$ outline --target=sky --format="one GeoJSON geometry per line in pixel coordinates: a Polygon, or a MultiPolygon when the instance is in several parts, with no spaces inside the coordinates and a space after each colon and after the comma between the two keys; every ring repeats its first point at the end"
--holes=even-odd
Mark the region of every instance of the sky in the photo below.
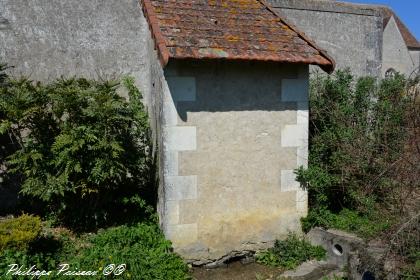
{"type": "Polygon", "coordinates": [[[420,41],[420,0],[340,0],[346,2],[361,3],[370,4],[375,4],[386,5],[392,8],[394,11],[407,26],[414,36],[420,41]]]}

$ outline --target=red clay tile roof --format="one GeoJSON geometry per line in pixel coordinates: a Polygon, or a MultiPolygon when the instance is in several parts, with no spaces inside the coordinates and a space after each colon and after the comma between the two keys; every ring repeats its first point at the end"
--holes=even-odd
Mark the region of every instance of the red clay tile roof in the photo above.
{"type": "Polygon", "coordinates": [[[385,28],[392,16],[395,20],[398,28],[408,48],[412,48],[419,49],[420,47],[420,43],[412,34],[407,27],[400,19],[390,8],[386,7],[381,7],[381,11],[383,12],[383,28],[385,28]]]}
{"type": "Polygon", "coordinates": [[[305,35],[283,19],[262,0],[141,0],[144,13],[148,21],[163,67],[167,64],[170,59],[214,59],[237,60],[270,61],[276,62],[314,64],[319,66],[329,73],[333,71],[335,66],[334,60],[330,57],[305,35]]]}

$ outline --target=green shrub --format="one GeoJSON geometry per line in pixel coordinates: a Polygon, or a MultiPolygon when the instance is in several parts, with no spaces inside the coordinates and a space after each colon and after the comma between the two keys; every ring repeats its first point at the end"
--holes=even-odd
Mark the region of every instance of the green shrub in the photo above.
{"type": "MultiPolygon", "coordinates": [[[[165,239],[161,231],[155,223],[143,223],[133,226],[122,226],[101,230],[96,234],[85,234],[81,236],[75,236],[69,233],[57,233],[53,236],[44,236],[43,240],[31,244],[27,249],[21,250],[11,249],[0,252],[0,274],[8,270],[8,265],[16,263],[27,268],[35,264],[38,269],[52,270],[53,274],[47,279],[80,279],[76,277],[57,275],[61,264],[69,264],[69,271],[97,271],[96,279],[142,279],[146,280],[189,279],[188,272],[188,267],[179,256],[171,252],[171,243],[165,239]],[[103,276],[103,270],[110,264],[118,265],[125,264],[127,269],[120,275],[103,276]]],[[[15,279],[10,275],[4,279],[15,279]]]]}
{"type": "MultiPolygon", "coordinates": [[[[24,250],[13,250],[9,249],[4,251],[0,252],[0,273],[2,273],[2,279],[12,280],[13,279],[32,279],[29,277],[24,277],[14,276],[11,274],[6,275],[10,268],[10,265],[15,264],[22,266],[27,269],[34,265],[39,269],[49,271],[53,271],[57,268],[58,263],[52,254],[48,253],[36,252],[32,252],[26,249],[24,250]]],[[[47,279],[58,279],[60,278],[50,277],[47,279]]]]}
{"type": "Polygon", "coordinates": [[[181,258],[171,252],[171,242],[166,240],[156,224],[147,224],[143,223],[135,226],[122,226],[105,230],[100,232],[90,240],[91,246],[80,253],[72,262],[79,267],[101,269],[110,263],[127,265],[127,269],[123,276],[124,280],[131,276],[135,279],[156,280],[160,279],[164,280],[169,279],[187,279],[188,268],[181,258]]]}
{"type": "Polygon", "coordinates": [[[355,233],[361,237],[369,239],[390,228],[393,223],[394,217],[387,215],[384,217],[379,217],[379,213],[374,213],[369,215],[360,213],[356,210],[344,209],[338,213],[334,213],[324,207],[320,207],[310,211],[307,217],[302,218],[302,227],[305,232],[308,232],[311,228],[315,227],[332,228],[355,233]]]}
{"type": "Polygon", "coordinates": [[[6,159],[9,171],[24,175],[21,192],[30,197],[43,200],[49,207],[49,212],[78,226],[97,226],[108,221],[122,219],[129,213],[136,215],[123,200],[138,194],[144,198],[155,191],[150,183],[155,180],[151,162],[150,135],[147,114],[141,101],[142,97],[131,78],[126,78],[122,81],[96,81],[79,78],[61,79],[48,84],[36,83],[26,79],[15,80],[7,77],[7,86],[0,87],[0,134],[8,134],[17,144],[18,150],[6,159]],[[128,94],[129,102],[118,94],[124,91],[128,94]]]}
{"type": "Polygon", "coordinates": [[[407,280],[418,280],[420,275],[420,261],[418,258],[417,261],[413,264],[407,265],[404,267],[403,267],[401,272],[400,273],[400,279],[407,280]]]}
{"type": "Polygon", "coordinates": [[[280,267],[286,269],[294,269],[302,263],[308,260],[314,259],[319,260],[324,259],[326,255],[326,251],[322,247],[318,246],[313,246],[307,241],[295,235],[291,234],[286,239],[281,241],[279,240],[276,241],[274,247],[260,253],[256,257],[257,262],[266,265],[280,267]]]}
{"type": "Polygon", "coordinates": [[[41,224],[41,218],[24,214],[16,218],[12,218],[0,221],[0,251],[8,249],[12,249],[23,250],[28,248],[29,244],[38,238],[41,232],[42,227],[41,224]]]}
{"type": "MultiPolygon", "coordinates": [[[[395,199],[402,184],[400,178],[406,177],[411,173],[415,174],[415,165],[411,165],[412,171],[403,176],[396,171],[396,167],[403,159],[405,145],[409,135],[410,119],[407,113],[411,111],[412,99],[406,88],[407,82],[402,75],[380,81],[370,77],[356,79],[347,71],[339,71],[333,76],[321,76],[311,79],[310,110],[309,164],[307,170],[301,167],[296,171],[298,179],[309,192],[310,212],[307,219],[302,219],[305,232],[314,226],[334,227],[360,233],[365,236],[371,236],[385,228],[392,217],[381,218],[384,223],[376,221],[378,205],[392,205],[391,199],[395,199]]],[[[403,168],[405,173],[408,168],[403,168]]]]}
{"type": "Polygon", "coordinates": [[[344,208],[357,209],[363,212],[367,212],[373,209],[374,204],[384,198],[396,183],[391,172],[386,172],[401,156],[407,135],[405,113],[411,105],[409,96],[404,94],[406,82],[403,76],[397,75],[393,78],[378,82],[372,77],[360,78],[356,81],[349,72],[338,71],[333,77],[317,77],[311,80],[311,88],[310,101],[311,106],[310,119],[310,137],[309,168],[305,170],[302,168],[298,170],[298,180],[309,189],[312,208],[324,206],[331,210],[340,210],[344,208]]]}

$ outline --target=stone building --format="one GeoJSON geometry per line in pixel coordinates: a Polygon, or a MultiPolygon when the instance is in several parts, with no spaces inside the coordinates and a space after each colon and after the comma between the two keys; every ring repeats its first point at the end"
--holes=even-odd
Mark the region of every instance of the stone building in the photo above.
{"type": "Polygon", "coordinates": [[[143,0],[143,11],[150,26],[160,61],[164,69],[159,82],[162,90],[152,96],[153,111],[160,113],[156,117],[161,160],[161,186],[159,195],[160,219],[164,233],[173,243],[175,250],[191,262],[198,264],[211,262],[268,246],[277,238],[285,237],[289,231],[300,231],[300,217],[307,215],[307,195],[295,180],[294,169],[307,164],[308,96],[308,64],[318,65],[330,73],[334,67],[333,60],[304,35],[281,18],[262,1],[254,0],[221,2],[193,1],[157,1],[143,0]]]}
{"type": "Polygon", "coordinates": [[[294,169],[307,163],[308,97],[308,64],[315,64],[332,73],[334,61],[313,42],[259,0],[227,1],[141,1],[142,9],[132,0],[107,1],[105,6],[99,1],[54,1],[52,5],[43,0],[25,1],[1,0],[1,9],[0,56],[16,67],[15,74],[25,74],[36,80],[46,80],[63,75],[90,75],[99,71],[101,75],[110,75],[115,72],[133,75],[145,96],[160,157],[160,172],[159,211],[162,228],[178,252],[191,262],[200,263],[210,262],[233,254],[268,246],[272,241],[300,228],[299,219],[307,213],[307,195],[295,180],[294,169]]]}
{"type": "MultiPolygon", "coordinates": [[[[160,152],[160,177],[161,181],[159,210],[163,230],[174,243],[176,249],[192,262],[203,263],[266,246],[275,238],[284,236],[288,230],[299,230],[299,217],[305,215],[307,195],[294,180],[293,169],[307,162],[307,103],[309,64],[318,65],[329,73],[335,65],[329,55],[336,60],[338,68],[350,67],[356,74],[381,76],[390,69],[408,73],[419,54],[418,43],[394,14],[386,18],[384,9],[329,1],[289,0],[269,0],[275,8],[268,8],[263,0],[198,0],[140,0],[0,0],[0,60],[14,66],[12,74],[28,76],[32,79],[44,81],[63,76],[107,77],[128,74],[134,77],[144,96],[151,120],[155,141],[160,152]],[[386,48],[382,45],[389,41],[397,47],[386,48]]],[[[6,184],[0,180],[0,207],[6,184]]]]}
{"type": "Polygon", "coordinates": [[[405,25],[393,11],[386,7],[381,7],[380,9],[383,17],[383,54],[381,74],[384,76],[390,75],[394,72],[398,72],[403,73],[410,77],[414,73],[419,74],[420,60],[420,42],[413,36],[405,25]]]}
{"type": "Polygon", "coordinates": [[[420,44],[394,12],[386,6],[349,3],[331,0],[267,0],[277,12],[282,15],[312,38],[336,60],[338,70],[348,67],[358,76],[370,75],[380,77],[384,77],[386,73],[397,71],[406,75],[410,75],[420,67],[420,44]]]}

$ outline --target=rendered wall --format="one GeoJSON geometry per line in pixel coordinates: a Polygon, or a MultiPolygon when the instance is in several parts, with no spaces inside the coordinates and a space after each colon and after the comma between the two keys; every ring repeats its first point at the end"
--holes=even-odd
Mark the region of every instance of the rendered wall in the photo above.
{"type": "Polygon", "coordinates": [[[0,27],[0,60],[14,66],[14,75],[26,75],[35,80],[47,80],[62,76],[81,76],[97,78],[99,76],[110,77],[128,74],[135,77],[137,84],[147,96],[150,91],[150,57],[148,45],[150,38],[147,23],[143,16],[139,2],[135,0],[91,0],[87,1],[79,0],[0,0],[0,18],[4,18],[0,27]]]}
{"type": "Polygon", "coordinates": [[[410,75],[415,68],[416,64],[413,59],[410,53],[398,28],[394,18],[392,17],[389,21],[387,25],[384,30],[383,39],[383,61],[382,74],[384,77],[387,70],[392,68],[401,73],[408,75],[410,75]]]}
{"type": "Polygon", "coordinates": [[[364,5],[347,4],[334,1],[290,0],[267,0],[273,7],[291,23],[300,29],[333,57],[337,64],[337,69],[343,69],[349,67],[353,73],[360,76],[367,75],[379,76],[381,72],[382,51],[382,18],[376,10],[371,7],[364,5]]]}
{"type": "Polygon", "coordinates": [[[164,73],[170,90],[164,92],[162,128],[164,161],[164,193],[160,200],[164,209],[163,228],[167,237],[172,240],[176,251],[192,262],[200,264],[271,245],[274,239],[284,237],[290,231],[300,231],[299,219],[307,213],[307,195],[294,180],[293,168],[307,164],[308,101],[308,66],[257,64],[253,65],[229,63],[214,64],[198,63],[171,63],[164,73]]]}

